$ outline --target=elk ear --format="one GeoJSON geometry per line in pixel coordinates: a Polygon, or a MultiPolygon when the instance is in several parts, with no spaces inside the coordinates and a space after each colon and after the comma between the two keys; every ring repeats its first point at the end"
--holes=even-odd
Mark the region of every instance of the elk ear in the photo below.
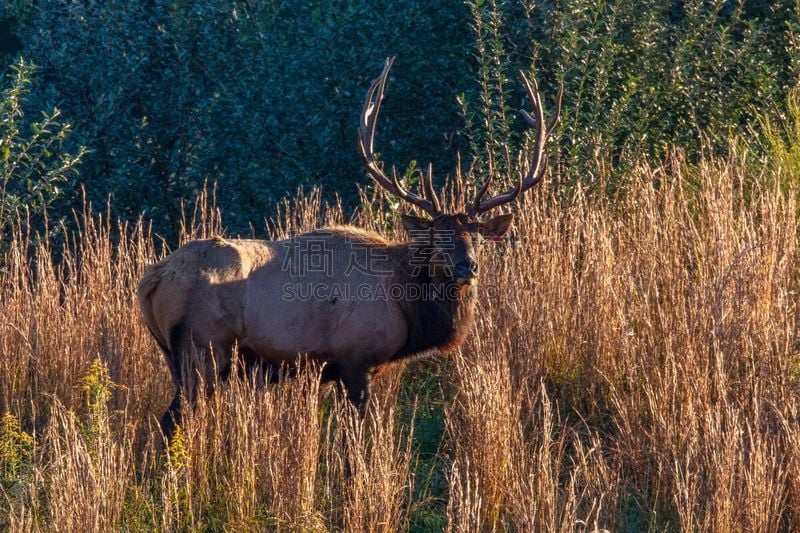
{"type": "Polygon", "coordinates": [[[402,215],[402,221],[404,229],[411,234],[415,232],[419,232],[424,231],[429,229],[431,221],[424,218],[418,217],[411,215],[402,215]]]}
{"type": "Polygon", "coordinates": [[[504,214],[493,218],[488,221],[481,224],[481,233],[483,237],[489,240],[497,241],[501,240],[508,230],[513,219],[513,214],[504,214]]]}

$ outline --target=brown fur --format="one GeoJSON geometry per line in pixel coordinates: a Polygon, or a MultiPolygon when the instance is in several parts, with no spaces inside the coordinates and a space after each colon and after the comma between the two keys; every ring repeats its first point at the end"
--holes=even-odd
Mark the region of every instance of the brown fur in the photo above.
{"type": "MultiPolygon", "coordinates": [[[[282,241],[210,239],[191,242],[146,270],[137,292],[145,323],[166,356],[179,390],[184,387],[193,398],[198,374],[207,384],[228,376],[232,346],[237,343],[247,365],[273,369],[292,364],[301,353],[326,364],[323,378],[340,381],[353,402],[362,410],[368,397],[371,373],[392,361],[438,349],[446,351],[461,343],[472,327],[476,296],[472,277],[457,280],[446,268],[473,256],[475,240],[479,240],[480,223],[460,214],[429,222],[429,228],[445,229],[456,244],[446,254],[424,235],[408,243],[391,243],[374,233],[348,226],[325,228],[282,241]],[[312,259],[311,245],[324,246],[330,264],[322,271],[293,272],[293,265],[312,259]],[[395,286],[426,290],[435,296],[427,299],[375,298],[382,289],[395,286]],[[339,287],[351,291],[349,298],[313,294],[306,299],[300,292],[305,288],[339,287]],[[346,274],[355,254],[364,253],[372,253],[371,272],[354,270],[346,274]],[[368,287],[370,297],[361,298],[356,292],[358,287],[368,287]],[[287,289],[299,289],[287,297],[287,289]]],[[[161,423],[168,434],[180,416],[180,397],[178,393],[161,423]]]]}

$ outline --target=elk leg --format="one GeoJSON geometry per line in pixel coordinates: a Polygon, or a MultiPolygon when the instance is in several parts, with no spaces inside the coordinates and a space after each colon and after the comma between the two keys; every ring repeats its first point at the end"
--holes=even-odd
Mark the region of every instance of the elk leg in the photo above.
{"type": "Polygon", "coordinates": [[[356,408],[363,419],[371,392],[371,372],[366,369],[354,368],[352,369],[348,368],[341,371],[339,375],[339,380],[345,390],[348,399],[356,408]]]}
{"type": "Polygon", "coordinates": [[[176,388],[175,394],[171,403],[160,419],[160,428],[169,442],[174,432],[176,426],[181,424],[182,419],[182,415],[181,411],[182,405],[181,395],[183,387],[183,379],[184,371],[182,362],[184,358],[181,354],[181,349],[184,339],[184,327],[183,322],[179,322],[171,328],[168,342],[169,346],[165,346],[159,343],[166,360],[176,388]]]}
{"type": "MultiPolygon", "coordinates": [[[[180,381],[175,378],[176,391],[172,401],[167,409],[163,414],[160,420],[159,424],[162,431],[167,440],[170,441],[174,432],[176,427],[182,425],[182,395],[183,387],[180,381]]],[[[173,372],[173,378],[178,373],[173,372]]]]}
{"type": "Polygon", "coordinates": [[[209,343],[203,348],[196,345],[192,340],[191,335],[183,323],[179,322],[171,328],[169,336],[169,349],[163,349],[177,390],[171,404],[163,415],[160,421],[161,428],[168,440],[172,437],[176,426],[181,425],[183,417],[184,400],[183,395],[188,399],[190,406],[194,407],[203,379],[205,382],[205,395],[210,396],[213,392],[217,381],[220,376],[214,373],[224,375],[225,369],[230,363],[230,351],[221,343],[209,343]]]}
{"type": "MultiPolygon", "coordinates": [[[[335,374],[340,387],[357,410],[360,418],[363,421],[370,395],[372,371],[361,368],[337,368],[335,374]]],[[[358,448],[357,443],[354,450],[350,450],[351,439],[358,439],[357,434],[352,434],[345,438],[343,443],[344,447],[344,474],[346,479],[351,479],[356,471],[356,466],[359,462],[353,462],[355,456],[353,454],[358,448]]]]}
{"type": "Polygon", "coordinates": [[[182,420],[181,411],[181,390],[179,386],[178,389],[168,409],[165,411],[160,420],[160,427],[167,440],[170,441],[177,425],[181,425],[182,420]]]}
{"type": "Polygon", "coordinates": [[[260,357],[254,352],[246,347],[240,347],[240,361],[239,372],[240,378],[244,379],[255,378],[257,383],[262,384],[269,384],[278,383],[282,377],[294,377],[295,373],[295,369],[291,368],[284,369],[260,357]]]}
{"type": "Polygon", "coordinates": [[[191,371],[190,375],[184,375],[184,383],[188,383],[187,393],[191,406],[195,407],[199,393],[203,394],[205,398],[210,398],[216,390],[217,386],[226,382],[230,375],[232,360],[232,350],[230,344],[219,341],[209,341],[202,345],[191,343],[189,350],[185,352],[184,361],[190,360],[187,366],[191,371]]]}

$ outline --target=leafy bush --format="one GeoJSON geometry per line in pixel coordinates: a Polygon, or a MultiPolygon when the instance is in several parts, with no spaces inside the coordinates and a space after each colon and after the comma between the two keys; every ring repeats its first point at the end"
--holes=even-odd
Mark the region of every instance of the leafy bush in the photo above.
{"type": "Polygon", "coordinates": [[[161,223],[178,224],[177,206],[207,179],[219,182],[219,202],[234,230],[246,230],[249,222],[261,223],[271,202],[303,184],[320,186],[356,199],[355,181],[367,182],[355,146],[358,113],[368,82],[379,73],[384,57],[395,53],[401,56],[381,130],[380,149],[397,162],[420,156],[438,165],[448,146],[459,121],[452,85],[467,82],[460,74],[467,70],[463,51],[471,39],[463,21],[468,11],[456,0],[415,1],[387,5],[371,2],[311,2],[299,10],[284,2],[154,0],[148,3],[106,2],[43,3],[18,10],[18,30],[24,44],[23,53],[40,64],[46,76],[36,92],[37,102],[57,102],[76,123],[79,134],[75,141],[92,147],[82,171],[90,199],[103,204],[108,194],[133,217],[141,212],[161,223]]]}
{"type": "Polygon", "coordinates": [[[0,488],[10,488],[17,482],[26,469],[34,448],[34,439],[21,428],[19,420],[9,412],[5,412],[0,419],[0,488]]]}
{"type": "Polygon", "coordinates": [[[10,81],[0,97],[0,187],[0,234],[4,230],[9,219],[15,218],[17,210],[23,209],[34,215],[40,215],[59,194],[61,185],[72,176],[85,152],[84,148],[78,148],[76,156],[71,155],[62,148],[70,132],[70,124],[60,121],[60,112],[56,107],[49,113],[41,113],[41,120],[24,122],[23,109],[30,85],[30,77],[34,70],[32,66],[21,60],[10,68],[10,81]]]}
{"type": "Polygon", "coordinates": [[[758,113],[784,110],[786,89],[796,79],[798,59],[796,6],[789,2],[771,3],[712,0],[661,2],[650,0],[603,2],[569,0],[562,2],[503,2],[477,0],[471,3],[478,51],[480,101],[464,105],[471,132],[473,151],[484,156],[490,148],[502,163],[507,144],[515,140],[515,130],[508,127],[510,106],[521,102],[521,88],[514,74],[517,69],[536,71],[541,84],[554,95],[558,80],[565,86],[561,152],[562,174],[573,181],[616,180],[641,156],[660,159],[674,145],[683,148],[692,159],[698,156],[704,145],[723,149],[732,132],[742,132],[758,113]]]}
{"type": "Polygon", "coordinates": [[[439,178],[452,168],[457,150],[482,173],[487,149],[496,152],[500,175],[513,163],[505,159],[505,146],[520,142],[522,127],[514,111],[524,104],[516,70],[535,71],[549,103],[560,80],[566,87],[558,165],[561,181],[617,180],[639,154],[659,158],[670,145],[683,147],[691,158],[699,155],[702,137],[721,147],[731,131],[743,130],[756,112],[781,113],[785,108],[786,94],[800,72],[799,17],[794,2],[719,0],[591,2],[587,0],[445,0],[378,3],[358,0],[295,3],[234,0],[153,0],[149,2],[46,2],[18,0],[3,7],[0,16],[12,17],[23,48],[21,53],[43,67],[28,106],[39,110],[57,103],[77,128],[68,146],[87,145],[91,150],[81,170],[90,200],[103,204],[109,194],[129,218],[144,212],[162,232],[176,229],[180,200],[191,197],[206,179],[219,182],[219,203],[233,232],[246,231],[249,223],[259,224],[275,201],[300,185],[322,185],[329,198],[335,192],[357,202],[353,181],[367,183],[355,149],[356,121],[364,91],[387,55],[399,56],[376,143],[388,163],[433,162],[439,178]]]}

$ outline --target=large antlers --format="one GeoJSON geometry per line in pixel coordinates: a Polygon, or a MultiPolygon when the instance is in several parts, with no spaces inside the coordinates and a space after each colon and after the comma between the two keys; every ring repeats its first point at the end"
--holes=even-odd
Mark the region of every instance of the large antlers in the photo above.
{"type": "Polygon", "coordinates": [[[496,196],[485,200],[480,200],[488,190],[492,177],[492,173],[479,190],[467,210],[469,214],[474,216],[514,200],[523,192],[541,181],[547,166],[547,159],[544,151],[546,142],[557,123],[560,116],[563,91],[563,84],[560,84],[556,99],[556,107],[553,115],[545,130],[543,126],[545,122],[543,108],[536,80],[530,81],[521,70],[520,76],[533,107],[533,115],[521,109],[522,116],[530,126],[537,129],[533,155],[528,164],[527,172],[522,175],[515,186],[496,196]]]}
{"type": "Polygon", "coordinates": [[[399,182],[395,169],[392,168],[391,180],[386,176],[374,158],[374,133],[388,75],[394,61],[394,57],[386,59],[385,65],[382,73],[372,84],[368,91],[361,114],[358,131],[359,137],[358,141],[360,153],[372,179],[391,193],[417,206],[435,218],[442,213],[441,207],[432,185],[432,167],[428,165],[428,172],[420,172],[420,190],[424,190],[428,199],[406,190],[399,182]]]}
{"type": "MultiPolygon", "coordinates": [[[[389,73],[394,61],[394,56],[386,60],[382,74],[369,87],[361,114],[358,131],[359,137],[358,141],[360,153],[369,173],[373,180],[391,193],[418,207],[434,217],[442,214],[441,206],[433,187],[431,165],[426,172],[420,172],[420,196],[403,188],[397,177],[396,170],[392,168],[391,178],[387,177],[374,158],[374,141],[375,129],[389,73]]],[[[530,81],[521,70],[520,75],[533,109],[533,114],[521,109],[522,116],[530,126],[536,128],[536,137],[532,156],[528,164],[526,173],[522,175],[515,186],[492,198],[482,200],[490,185],[493,175],[491,173],[467,208],[469,214],[475,216],[516,199],[520,194],[541,181],[547,166],[545,145],[560,117],[563,92],[563,84],[559,85],[554,113],[546,127],[543,107],[536,80],[530,81]]]]}

